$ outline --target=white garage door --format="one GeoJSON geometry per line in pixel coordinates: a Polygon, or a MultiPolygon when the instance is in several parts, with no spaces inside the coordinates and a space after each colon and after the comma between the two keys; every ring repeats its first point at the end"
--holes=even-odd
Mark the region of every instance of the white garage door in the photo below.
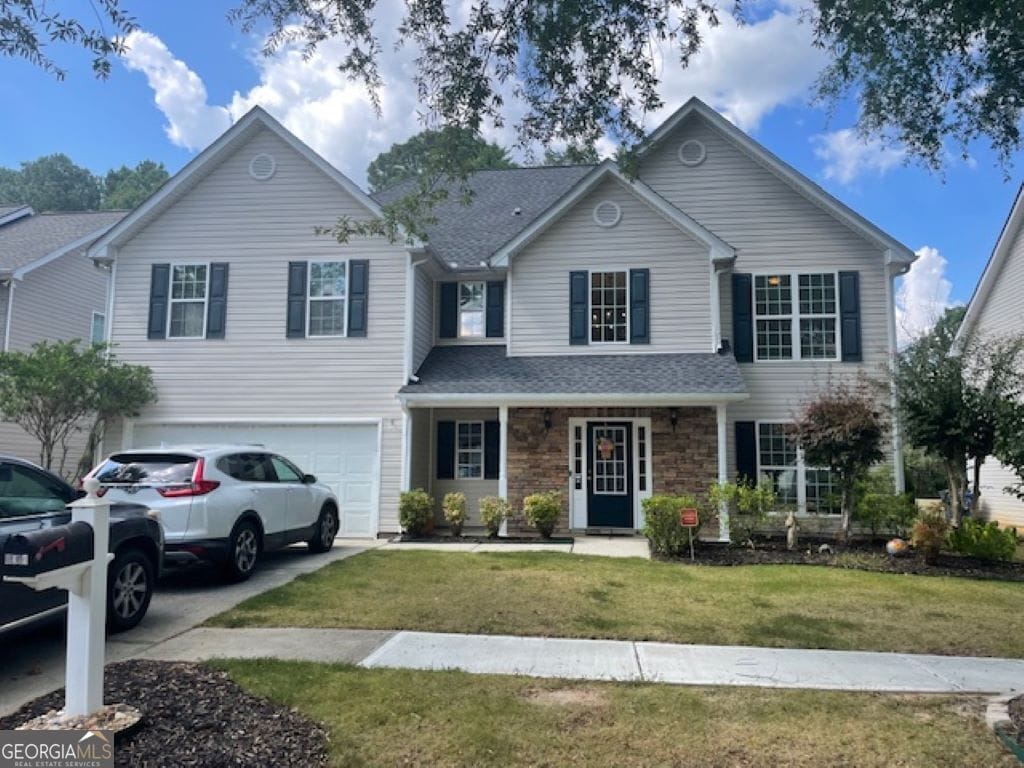
{"type": "Polygon", "coordinates": [[[228,443],[257,443],[290,459],[306,472],[316,475],[319,481],[332,488],[341,503],[340,535],[348,537],[370,537],[376,534],[379,469],[377,425],[322,425],[224,424],[136,424],[132,432],[131,447],[154,447],[162,445],[218,445],[228,443]]]}

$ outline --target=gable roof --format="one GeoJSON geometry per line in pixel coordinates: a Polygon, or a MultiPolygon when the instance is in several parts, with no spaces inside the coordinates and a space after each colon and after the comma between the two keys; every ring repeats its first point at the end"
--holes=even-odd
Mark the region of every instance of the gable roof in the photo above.
{"type": "Polygon", "coordinates": [[[97,211],[93,212],[60,212],[37,214],[22,217],[0,228],[0,274],[20,279],[25,273],[61,256],[77,251],[83,254],[87,246],[105,233],[126,215],[126,211],[97,211]]]}
{"type": "Polygon", "coordinates": [[[34,214],[34,210],[27,204],[0,204],[0,227],[24,217],[34,214]]]}
{"type": "Polygon", "coordinates": [[[140,205],[89,248],[89,255],[97,259],[108,258],[106,248],[121,244],[131,238],[207,176],[260,129],[269,130],[325,174],[364,206],[374,216],[381,216],[380,205],[347,177],[299,139],[259,106],[255,106],[140,205]]]}
{"type": "Polygon", "coordinates": [[[963,341],[973,330],[994,287],[1011,252],[1013,243],[1024,226],[1024,183],[1019,188],[1011,209],[968,305],[968,307],[957,334],[957,341],[963,341]]]}
{"type": "Polygon", "coordinates": [[[692,97],[644,140],[637,151],[641,157],[661,142],[689,117],[697,115],[702,118],[739,149],[777,176],[799,194],[831,215],[866,239],[884,249],[892,252],[891,262],[910,265],[918,258],[913,251],[862,216],[757,142],[697,97],[692,97]]]}

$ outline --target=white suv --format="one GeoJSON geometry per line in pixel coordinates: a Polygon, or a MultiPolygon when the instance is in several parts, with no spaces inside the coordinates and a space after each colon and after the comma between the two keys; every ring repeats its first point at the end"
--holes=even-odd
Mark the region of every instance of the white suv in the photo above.
{"type": "Polygon", "coordinates": [[[165,558],[170,562],[200,559],[219,563],[231,580],[244,580],[253,573],[261,552],[305,541],[312,552],[326,552],[331,548],[339,526],[339,502],[330,489],[296,467],[294,463],[257,445],[228,445],[211,447],[184,447],[128,450],[113,454],[90,473],[112,501],[130,501],[158,510],[165,534],[165,558]]]}

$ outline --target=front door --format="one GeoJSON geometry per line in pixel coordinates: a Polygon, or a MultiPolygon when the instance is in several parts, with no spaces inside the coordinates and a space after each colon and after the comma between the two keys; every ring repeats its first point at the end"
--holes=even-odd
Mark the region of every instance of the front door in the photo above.
{"type": "Polygon", "coordinates": [[[588,478],[588,527],[603,528],[612,527],[633,528],[633,489],[631,423],[588,423],[587,429],[589,469],[588,478]]]}

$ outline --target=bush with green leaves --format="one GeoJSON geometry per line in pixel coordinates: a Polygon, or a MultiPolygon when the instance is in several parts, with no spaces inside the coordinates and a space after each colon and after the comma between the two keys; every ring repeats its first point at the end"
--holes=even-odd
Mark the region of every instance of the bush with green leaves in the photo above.
{"type": "Polygon", "coordinates": [[[505,498],[493,496],[489,496],[479,499],[479,511],[481,520],[487,531],[489,537],[493,538],[497,536],[502,523],[509,518],[509,504],[505,498]]]}
{"type": "Polygon", "coordinates": [[[421,488],[401,493],[399,504],[399,519],[402,527],[410,536],[423,536],[432,532],[434,527],[434,513],[435,503],[433,498],[421,488]]]}
{"type": "Polygon", "coordinates": [[[986,522],[964,517],[959,526],[951,531],[948,536],[948,543],[951,549],[962,554],[986,560],[995,560],[1008,561],[1013,559],[1017,545],[1017,530],[1013,528],[1000,528],[996,521],[986,522]]]}
{"type": "Polygon", "coordinates": [[[530,525],[534,526],[543,538],[550,538],[557,524],[562,511],[562,494],[558,490],[549,492],[532,494],[526,497],[523,502],[523,511],[526,522],[530,525]]]}
{"type": "MultiPolygon", "coordinates": [[[[688,550],[690,538],[688,531],[680,523],[680,509],[698,507],[696,498],[689,495],[654,495],[642,501],[645,522],[643,532],[649,541],[652,552],[656,555],[671,557],[677,556],[688,550]]],[[[694,534],[694,544],[698,539],[694,534]]]]}
{"type": "Polygon", "coordinates": [[[442,504],[442,509],[445,520],[449,523],[452,535],[457,537],[461,535],[462,529],[466,520],[466,498],[464,493],[460,492],[449,492],[444,496],[442,504]]]}
{"type": "Polygon", "coordinates": [[[911,531],[911,543],[923,556],[925,562],[931,564],[935,563],[946,541],[949,526],[944,514],[941,510],[929,509],[921,512],[915,521],[911,531]]]}
{"type": "Polygon", "coordinates": [[[732,483],[713,483],[707,494],[708,502],[715,514],[724,505],[728,511],[731,542],[752,546],[756,532],[764,527],[770,512],[777,511],[777,495],[770,479],[764,478],[755,486],[748,482],[732,483]]]}
{"type": "Polygon", "coordinates": [[[887,466],[872,470],[867,478],[858,483],[856,495],[855,518],[864,526],[868,528],[873,536],[881,532],[892,533],[902,537],[906,537],[917,515],[917,511],[912,494],[902,494],[895,492],[892,469],[887,466]]]}

